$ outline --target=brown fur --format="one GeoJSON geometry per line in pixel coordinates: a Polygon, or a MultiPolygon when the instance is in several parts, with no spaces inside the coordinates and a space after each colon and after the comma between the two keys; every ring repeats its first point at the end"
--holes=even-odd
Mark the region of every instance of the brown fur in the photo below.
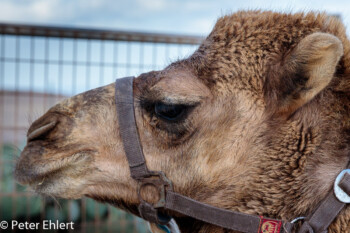
{"type": "MultiPolygon", "coordinates": [[[[240,12],[220,18],[211,33],[195,53],[188,58],[174,63],[164,70],[140,75],[134,82],[135,107],[138,128],[147,164],[151,170],[162,170],[173,183],[175,191],[195,199],[221,208],[288,220],[309,214],[331,189],[336,175],[349,163],[350,123],[350,74],[350,49],[343,25],[336,19],[323,14],[284,14],[269,12],[249,11],[240,12]],[[161,102],[188,104],[192,106],[185,119],[178,123],[168,123],[154,114],[154,102],[161,102]]],[[[84,195],[113,204],[136,214],[137,197],[135,181],[131,179],[119,134],[115,109],[113,84],[81,94],[60,103],[33,124],[28,133],[51,121],[57,122],[55,128],[28,143],[16,167],[16,178],[22,183],[29,184],[39,193],[68,198],[78,198],[84,195]],[[44,165],[44,170],[35,164],[44,165]]],[[[171,212],[182,232],[228,232],[223,229],[197,221],[171,212]]],[[[330,227],[329,232],[350,232],[350,207],[346,207],[330,227]]],[[[145,198],[151,201],[155,199],[153,191],[148,191],[145,198]]]]}

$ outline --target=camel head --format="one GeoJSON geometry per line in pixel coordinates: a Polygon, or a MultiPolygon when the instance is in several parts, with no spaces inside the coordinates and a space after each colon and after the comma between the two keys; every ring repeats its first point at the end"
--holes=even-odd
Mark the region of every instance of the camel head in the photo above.
{"type": "MultiPolygon", "coordinates": [[[[349,44],[343,26],[339,21],[324,14],[282,14],[270,12],[249,11],[237,13],[220,18],[211,33],[190,57],[173,63],[163,70],[141,74],[133,82],[135,115],[140,139],[148,168],[155,171],[163,171],[172,182],[174,191],[199,201],[221,208],[289,220],[309,214],[331,188],[335,177],[348,163],[350,116],[349,44]]],[[[127,161],[120,136],[114,97],[115,92],[113,84],[91,90],[60,102],[32,124],[28,131],[28,141],[16,165],[15,174],[17,181],[30,187],[40,194],[64,198],[79,198],[86,196],[112,204],[135,214],[139,200],[137,194],[137,182],[131,178],[127,161]]],[[[198,222],[176,213],[167,213],[175,218],[182,232],[222,232],[218,228],[198,222]]],[[[157,200],[156,192],[150,188],[143,191],[146,200],[153,202],[157,200]]],[[[348,209],[339,218],[338,225],[349,220],[350,214],[348,209]]]]}

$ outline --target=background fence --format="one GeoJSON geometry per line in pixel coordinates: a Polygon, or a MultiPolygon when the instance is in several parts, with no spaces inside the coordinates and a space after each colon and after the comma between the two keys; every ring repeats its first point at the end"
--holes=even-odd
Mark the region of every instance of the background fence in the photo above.
{"type": "Polygon", "coordinates": [[[54,200],[49,198],[45,200],[28,191],[23,187],[15,183],[12,172],[16,158],[25,145],[25,135],[30,124],[50,107],[62,99],[99,86],[111,83],[118,77],[136,75],[147,71],[161,69],[174,60],[185,57],[193,52],[201,41],[201,37],[115,31],[54,27],[7,24],[0,24],[0,221],[15,219],[19,221],[40,222],[44,219],[59,220],[63,222],[73,221],[79,232],[148,232],[143,221],[130,215],[109,206],[97,203],[89,199],[74,201],[54,200]]]}

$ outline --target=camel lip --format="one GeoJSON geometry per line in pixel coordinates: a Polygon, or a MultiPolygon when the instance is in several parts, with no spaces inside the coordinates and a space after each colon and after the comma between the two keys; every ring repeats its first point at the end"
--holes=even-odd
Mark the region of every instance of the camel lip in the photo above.
{"type": "Polygon", "coordinates": [[[74,169],[77,165],[81,165],[83,163],[87,163],[91,161],[91,154],[92,150],[85,150],[73,154],[63,159],[53,160],[45,164],[32,162],[26,160],[28,159],[18,161],[15,167],[14,173],[14,177],[17,182],[22,185],[26,185],[37,188],[36,187],[41,185],[45,182],[53,178],[58,174],[65,171],[70,169],[74,169]]]}
{"type": "Polygon", "coordinates": [[[57,172],[54,172],[45,174],[41,174],[29,173],[23,174],[23,171],[22,173],[18,173],[16,169],[15,174],[15,178],[16,182],[22,185],[30,186],[31,187],[35,187],[39,185],[43,184],[43,182],[55,173],[57,172]]]}
{"type": "Polygon", "coordinates": [[[44,181],[49,179],[54,176],[61,171],[65,170],[70,166],[68,165],[66,166],[62,166],[56,169],[48,170],[44,172],[40,171],[37,171],[36,167],[35,166],[31,167],[33,169],[25,169],[16,167],[14,174],[15,181],[22,185],[26,185],[33,186],[41,185],[44,181]]]}

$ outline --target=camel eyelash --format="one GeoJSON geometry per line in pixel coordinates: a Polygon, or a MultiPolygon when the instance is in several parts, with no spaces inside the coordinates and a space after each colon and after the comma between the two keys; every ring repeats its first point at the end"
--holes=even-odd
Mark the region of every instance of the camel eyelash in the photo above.
{"type": "Polygon", "coordinates": [[[169,103],[161,101],[157,101],[141,100],[140,103],[141,108],[145,110],[152,117],[150,118],[156,117],[161,120],[167,123],[179,123],[186,119],[189,114],[196,105],[192,104],[176,103],[169,103]]]}

